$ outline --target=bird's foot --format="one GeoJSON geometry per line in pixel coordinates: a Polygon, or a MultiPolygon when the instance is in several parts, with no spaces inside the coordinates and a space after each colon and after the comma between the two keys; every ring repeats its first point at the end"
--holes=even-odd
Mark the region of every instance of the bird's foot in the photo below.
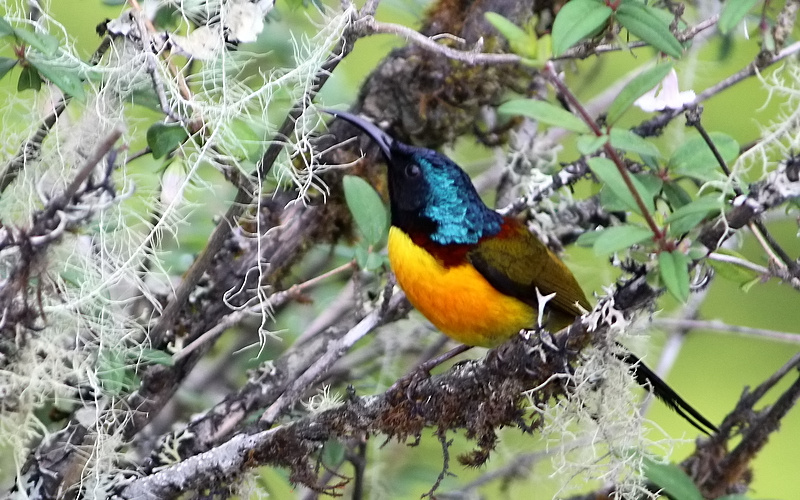
{"type": "Polygon", "coordinates": [[[527,371],[531,374],[538,373],[540,366],[544,365],[555,366],[560,366],[563,373],[570,373],[571,369],[569,361],[570,355],[575,353],[570,351],[568,344],[569,337],[565,335],[556,336],[547,329],[543,327],[537,327],[536,329],[528,330],[528,335],[536,335],[539,340],[532,345],[532,354],[538,354],[539,362],[534,364],[534,368],[527,371]]]}
{"type": "Polygon", "coordinates": [[[428,360],[420,364],[404,376],[396,381],[387,392],[392,393],[396,391],[402,391],[407,401],[412,404],[412,413],[416,416],[419,414],[416,403],[417,399],[415,396],[417,392],[417,388],[420,383],[430,377],[430,370],[441,364],[470,349],[472,346],[461,345],[443,354],[428,360]]]}

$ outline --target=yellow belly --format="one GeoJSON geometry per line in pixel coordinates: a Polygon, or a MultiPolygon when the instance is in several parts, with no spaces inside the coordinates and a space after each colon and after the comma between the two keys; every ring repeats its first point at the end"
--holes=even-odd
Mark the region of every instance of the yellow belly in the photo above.
{"type": "Polygon", "coordinates": [[[389,259],[398,282],[412,304],[441,331],[455,340],[468,345],[491,347],[498,345],[524,328],[531,327],[536,323],[537,311],[520,301],[499,292],[487,282],[484,277],[469,264],[445,268],[427,251],[413,243],[406,233],[393,226],[389,234],[388,245],[389,259]]]}

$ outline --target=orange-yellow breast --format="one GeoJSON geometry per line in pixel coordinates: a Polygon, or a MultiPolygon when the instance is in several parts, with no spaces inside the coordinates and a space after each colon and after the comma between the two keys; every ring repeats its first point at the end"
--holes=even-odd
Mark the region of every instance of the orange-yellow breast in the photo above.
{"type": "Polygon", "coordinates": [[[416,245],[406,233],[396,227],[392,227],[389,234],[388,245],[389,259],[398,282],[412,304],[441,331],[453,339],[468,345],[490,347],[498,345],[515,334],[521,329],[535,326],[537,313],[533,308],[514,298],[500,293],[469,263],[446,268],[433,256],[424,249],[416,245]]]}

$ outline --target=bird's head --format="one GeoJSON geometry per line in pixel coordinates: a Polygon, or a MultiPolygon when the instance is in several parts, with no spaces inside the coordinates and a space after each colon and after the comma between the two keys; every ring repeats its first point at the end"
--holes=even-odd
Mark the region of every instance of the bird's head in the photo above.
{"type": "Polygon", "coordinates": [[[396,140],[372,123],[351,113],[329,110],[327,112],[354,125],[370,136],[380,148],[387,161],[392,224],[407,232],[423,233],[438,244],[474,244],[482,237],[496,234],[501,229],[502,217],[485,205],[474,188],[468,175],[454,162],[444,155],[433,150],[408,145],[396,140]]]}

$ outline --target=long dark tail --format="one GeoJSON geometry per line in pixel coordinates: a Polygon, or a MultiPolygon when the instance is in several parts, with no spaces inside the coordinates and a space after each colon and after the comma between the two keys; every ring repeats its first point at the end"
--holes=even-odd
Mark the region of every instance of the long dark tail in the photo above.
{"type": "Polygon", "coordinates": [[[618,358],[634,368],[634,375],[637,383],[647,389],[652,390],[653,394],[667,405],[671,409],[700,431],[707,434],[718,432],[718,428],[704,417],[673,390],[670,386],[648,367],[636,356],[630,353],[617,354],[618,358]]]}

